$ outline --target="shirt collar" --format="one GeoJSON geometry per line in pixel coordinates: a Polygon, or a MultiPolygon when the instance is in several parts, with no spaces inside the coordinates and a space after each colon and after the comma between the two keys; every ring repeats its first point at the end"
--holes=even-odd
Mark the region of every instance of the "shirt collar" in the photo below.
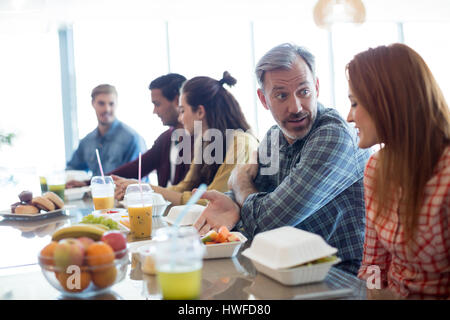
{"type": "Polygon", "coordinates": [[[100,133],[97,126],[96,130],[97,138],[99,139],[103,139],[101,138],[108,140],[115,136],[115,132],[116,132],[120,123],[120,121],[116,119],[115,119],[108,130],[103,137],[100,134],[100,133]]]}
{"type": "Polygon", "coordinates": [[[315,129],[318,126],[320,117],[325,110],[325,108],[322,104],[318,102],[317,105],[317,113],[316,118],[310,130],[306,136],[301,139],[296,140],[293,144],[289,144],[280,128],[278,127],[279,131],[280,129],[279,140],[280,150],[284,150],[290,148],[296,148],[302,146],[309,136],[315,129]]]}

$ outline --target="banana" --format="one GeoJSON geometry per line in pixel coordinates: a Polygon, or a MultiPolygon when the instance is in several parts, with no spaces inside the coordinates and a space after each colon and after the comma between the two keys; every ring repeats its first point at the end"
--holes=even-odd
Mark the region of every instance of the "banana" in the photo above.
{"type": "Polygon", "coordinates": [[[92,239],[96,241],[100,240],[102,236],[105,231],[106,230],[96,225],[90,224],[78,224],[74,225],[61,228],[55,231],[52,236],[52,241],[58,241],[62,239],[70,238],[87,237],[92,239]]]}

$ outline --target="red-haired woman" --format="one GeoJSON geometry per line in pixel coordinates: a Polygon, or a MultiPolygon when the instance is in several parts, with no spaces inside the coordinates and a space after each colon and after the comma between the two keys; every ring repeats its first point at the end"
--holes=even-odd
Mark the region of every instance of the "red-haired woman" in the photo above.
{"type": "Polygon", "coordinates": [[[359,132],[359,146],[364,149],[380,143],[381,149],[370,158],[366,167],[364,180],[366,211],[366,228],[363,260],[358,277],[373,280],[380,270],[381,284],[386,290],[369,290],[368,295],[383,291],[389,298],[433,298],[448,299],[450,295],[450,231],[449,227],[450,193],[450,113],[444,97],[426,63],[414,50],[403,44],[394,44],[371,49],[357,54],[347,66],[351,107],[347,120],[354,123],[359,132]]]}

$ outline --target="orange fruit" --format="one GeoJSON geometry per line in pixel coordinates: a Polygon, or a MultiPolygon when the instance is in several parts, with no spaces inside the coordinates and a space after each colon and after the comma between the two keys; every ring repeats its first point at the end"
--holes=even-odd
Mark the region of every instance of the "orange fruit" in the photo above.
{"type": "Polygon", "coordinates": [[[77,288],[78,281],[74,278],[77,276],[73,274],[69,274],[61,272],[57,272],[55,273],[57,278],[61,285],[66,291],[71,292],[81,292],[86,289],[89,285],[91,281],[91,275],[89,272],[83,271],[79,274],[80,276],[79,283],[79,287],[77,288]]]}
{"type": "Polygon", "coordinates": [[[99,271],[108,268],[110,264],[114,262],[115,254],[112,248],[107,244],[103,242],[99,241],[92,244],[88,246],[86,253],[86,259],[88,266],[97,267],[91,271],[99,271]],[[97,268],[102,265],[106,265],[105,268],[97,268]]]}
{"type": "Polygon", "coordinates": [[[54,251],[59,242],[53,241],[52,242],[43,248],[40,253],[39,262],[43,264],[44,265],[54,265],[54,259],[53,257],[54,251]]]}
{"type": "Polygon", "coordinates": [[[92,272],[92,280],[95,285],[100,288],[104,288],[110,286],[115,282],[117,274],[117,270],[115,266],[111,266],[106,269],[102,270],[103,271],[92,272]]]}

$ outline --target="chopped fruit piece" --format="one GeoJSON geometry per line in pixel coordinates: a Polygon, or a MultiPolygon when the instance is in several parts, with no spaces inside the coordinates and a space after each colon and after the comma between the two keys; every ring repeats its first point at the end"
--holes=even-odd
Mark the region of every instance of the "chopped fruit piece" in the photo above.
{"type": "Polygon", "coordinates": [[[231,242],[233,242],[240,241],[239,237],[234,234],[230,234],[228,237],[228,241],[231,242]]]}
{"type": "Polygon", "coordinates": [[[208,242],[212,242],[216,241],[218,234],[215,230],[211,230],[202,238],[202,242],[204,243],[208,242]]]}

